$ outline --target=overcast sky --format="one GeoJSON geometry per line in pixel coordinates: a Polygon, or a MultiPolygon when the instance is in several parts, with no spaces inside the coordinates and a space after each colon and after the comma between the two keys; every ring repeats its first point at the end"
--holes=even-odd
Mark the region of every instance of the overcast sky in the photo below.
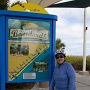
{"type": "MultiPolygon", "coordinates": [[[[61,39],[64,44],[65,42],[66,47],[65,49],[65,53],[68,55],[83,55],[83,37],[84,25],[83,27],[84,23],[84,9],[76,8],[47,8],[46,10],[50,13],[48,14],[52,14],[57,15],[58,19],[56,23],[56,38],[60,38],[61,39]]],[[[90,8],[87,8],[86,12],[87,16],[87,25],[88,29],[86,33],[86,55],[90,55],[90,8]]]]}
{"type": "MultiPolygon", "coordinates": [[[[46,9],[50,15],[51,14],[57,15],[58,19],[56,23],[56,38],[60,38],[65,45],[66,45],[65,52],[68,55],[83,55],[83,40],[84,26],[83,27],[84,23],[84,9],[80,8],[82,9],[78,8],[46,8],[46,9]]],[[[90,55],[90,6],[86,11],[87,17],[86,21],[87,21],[86,25],[88,28],[87,32],[86,33],[86,55],[90,55]]],[[[11,0],[12,3],[15,0],[11,0]]],[[[20,1],[24,1],[26,0],[22,0],[20,1]]]]}

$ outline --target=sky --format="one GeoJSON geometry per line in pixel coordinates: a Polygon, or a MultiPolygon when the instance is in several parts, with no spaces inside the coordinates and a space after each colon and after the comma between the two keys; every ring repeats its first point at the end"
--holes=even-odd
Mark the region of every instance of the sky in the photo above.
{"type": "MultiPolygon", "coordinates": [[[[68,55],[83,55],[83,40],[84,34],[83,36],[84,30],[84,9],[82,8],[83,9],[77,8],[46,8],[46,9],[49,13],[50,14],[57,15],[58,19],[56,23],[56,38],[60,38],[61,39],[64,44],[65,42],[66,47],[65,48],[65,53],[68,55]]],[[[88,30],[86,32],[86,55],[90,55],[90,7],[86,9],[86,25],[88,28],[88,30]]]]}
{"type": "MultiPolygon", "coordinates": [[[[50,14],[56,15],[58,18],[58,20],[56,22],[56,39],[58,38],[62,40],[62,42],[66,45],[65,50],[66,55],[81,55],[79,56],[83,55],[83,40],[84,34],[83,36],[84,32],[84,9],[82,8],[45,8],[46,11],[50,14]]],[[[86,32],[86,54],[87,56],[90,55],[90,8],[89,6],[86,10],[86,25],[88,28],[88,30],[86,32]]],[[[15,0],[11,0],[12,3],[15,0]]],[[[24,1],[26,0],[22,0],[20,1],[24,1]]]]}

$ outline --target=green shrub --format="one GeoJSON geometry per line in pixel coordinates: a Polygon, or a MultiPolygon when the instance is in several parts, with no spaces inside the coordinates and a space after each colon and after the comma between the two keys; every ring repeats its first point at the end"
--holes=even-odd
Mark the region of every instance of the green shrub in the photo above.
{"type": "MultiPolygon", "coordinates": [[[[83,68],[83,57],[81,56],[67,56],[66,59],[67,62],[71,63],[74,68],[74,69],[78,71],[78,70],[82,70],[83,68]]],[[[90,71],[90,56],[87,56],[86,59],[86,70],[90,71]]]]}
{"type": "Polygon", "coordinates": [[[7,8],[7,3],[5,2],[4,4],[3,0],[1,3],[0,1],[0,10],[8,9],[7,8]]]}

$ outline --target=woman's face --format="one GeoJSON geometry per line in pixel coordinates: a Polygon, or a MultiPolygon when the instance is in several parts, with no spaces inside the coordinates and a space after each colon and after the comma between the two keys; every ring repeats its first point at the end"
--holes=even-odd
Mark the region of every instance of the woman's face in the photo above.
{"type": "Polygon", "coordinates": [[[56,57],[57,62],[58,64],[62,64],[63,63],[65,59],[63,54],[58,54],[56,57]]]}

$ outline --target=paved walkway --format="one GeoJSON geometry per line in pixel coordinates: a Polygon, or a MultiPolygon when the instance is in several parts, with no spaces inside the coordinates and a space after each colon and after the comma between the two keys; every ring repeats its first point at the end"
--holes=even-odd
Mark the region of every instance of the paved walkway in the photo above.
{"type": "Polygon", "coordinates": [[[90,74],[89,76],[83,75],[79,75],[77,72],[76,76],[77,76],[76,82],[77,86],[77,90],[90,90],[90,74]]]}
{"type": "MultiPolygon", "coordinates": [[[[77,78],[76,79],[77,90],[90,90],[90,75],[86,76],[87,75],[79,75],[77,72],[76,75],[77,78]]],[[[42,88],[44,89],[40,88],[39,90],[50,90],[47,88],[42,88]]]]}

